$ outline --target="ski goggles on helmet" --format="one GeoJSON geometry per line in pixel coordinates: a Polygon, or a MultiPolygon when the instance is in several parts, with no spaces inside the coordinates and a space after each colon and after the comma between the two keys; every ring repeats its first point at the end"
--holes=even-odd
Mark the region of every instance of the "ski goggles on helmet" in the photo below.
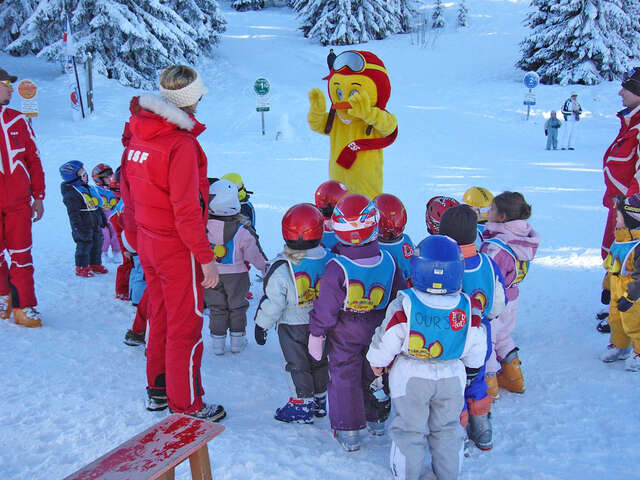
{"type": "Polygon", "coordinates": [[[338,55],[335,59],[333,65],[333,70],[338,71],[344,68],[348,69],[354,73],[360,73],[367,69],[372,69],[379,70],[386,73],[386,69],[381,66],[367,63],[363,55],[355,51],[347,51],[338,55]]]}
{"type": "Polygon", "coordinates": [[[636,73],[640,73],[638,68],[636,67],[627,72],[624,73],[622,79],[623,82],[631,81],[638,82],[640,83],[640,80],[633,78],[636,73]]]}

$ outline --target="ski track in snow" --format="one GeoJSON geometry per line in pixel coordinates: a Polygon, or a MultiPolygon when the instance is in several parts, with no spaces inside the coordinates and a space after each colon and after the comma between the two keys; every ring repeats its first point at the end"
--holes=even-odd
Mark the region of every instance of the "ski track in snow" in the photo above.
{"type": "MultiPolygon", "coordinates": [[[[504,393],[493,409],[494,449],[488,453],[474,449],[464,464],[461,479],[612,479],[637,477],[638,390],[640,375],[625,372],[621,362],[607,366],[598,359],[608,340],[594,330],[602,274],[598,251],[606,211],[600,207],[603,184],[600,169],[602,154],[620,127],[614,113],[620,108],[617,82],[591,87],[537,87],[538,102],[528,123],[523,120],[521,73],[514,69],[527,1],[479,1],[470,6],[470,28],[457,32],[451,26],[437,37],[434,48],[412,45],[408,34],[355,47],[375,51],[387,65],[393,89],[388,108],[399,119],[399,140],[385,151],[385,190],[402,198],[410,215],[407,231],[417,243],[424,234],[424,204],[434,194],[460,195],[473,183],[497,193],[506,189],[524,192],[533,209],[532,225],[543,235],[540,251],[522,288],[518,326],[516,332],[528,391],[523,395],[504,393]],[[581,103],[594,115],[580,124],[576,152],[545,152],[543,122],[550,109],[558,109],[571,90],[579,91],[581,103]]],[[[105,276],[84,280],[73,276],[73,244],[59,190],[58,166],[68,159],[80,159],[90,168],[101,161],[117,166],[122,150],[119,140],[130,96],[138,92],[100,77],[95,79],[97,115],[81,123],[71,123],[63,80],[57,65],[0,54],[1,67],[38,82],[41,118],[34,122],[48,183],[45,218],[33,227],[36,286],[45,328],[30,330],[0,321],[0,410],[0,478],[38,480],[64,477],[164,417],[166,413],[149,413],[144,409],[145,365],[143,349],[124,346],[121,341],[134,316],[134,308],[113,298],[115,264],[105,276]]],[[[252,192],[262,246],[269,257],[281,250],[280,217],[295,202],[312,201],[315,188],[327,175],[328,139],[307,128],[307,90],[325,87],[327,49],[301,37],[294,14],[284,7],[240,14],[223,5],[229,26],[214,57],[198,65],[211,93],[203,99],[198,116],[209,127],[200,140],[209,158],[210,176],[239,171],[252,192]],[[267,135],[261,137],[252,84],[261,75],[271,80],[271,112],[267,113],[267,135]],[[276,142],[278,128],[291,129],[276,142]]],[[[365,433],[361,452],[346,455],[332,438],[326,417],[311,426],[282,424],[273,420],[273,413],[289,396],[276,334],[271,330],[265,347],[254,344],[252,318],[263,287],[254,274],[248,326],[249,346],[241,355],[213,356],[205,320],[202,373],[206,400],[223,404],[229,412],[224,433],[209,444],[215,479],[361,479],[388,478],[389,437],[374,438],[365,433]]],[[[190,479],[187,465],[180,466],[175,478],[190,479]]],[[[455,7],[446,9],[450,25],[455,21],[455,7]]]]}

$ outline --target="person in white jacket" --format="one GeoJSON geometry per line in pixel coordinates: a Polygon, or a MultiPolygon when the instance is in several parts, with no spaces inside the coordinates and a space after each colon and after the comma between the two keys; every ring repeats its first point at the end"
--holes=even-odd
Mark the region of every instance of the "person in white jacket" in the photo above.
{"type": "Polygon", "coordinates": [[[463,438],[459,420],[464,402],[464,389],[468,378],[473,378],[483,365],[487,346],[486,332],[481,323],[480,305],[474,304],[461,290],[464,267],[463,255],[455,241],[443,235],[432,235],[423,240],[411,260],[411,279],[414,287],[399,292],[397,298],[389,305],[384,322],[375,332],[367,356],[375,375],[381,375],[384,368],[392,364],[389,371],[389,384],[393,410],[397,413],[388,429],[392,438],[391,455],[391,468],[395,480],[433,479],[449,480],[458,478],[462,456],[463,438]],[[431,469],[423,472],[427,446],[431,454],[431,469]]]}
{"type": "Polygon", "coordinates": [[[263,282],[264,292],[255,316],[255,339],[260,346],[266,343],[267,331],[275,325],[286,365],[291,393],[289,400],[283,407],[277,409],[274,418],[284,422],[311,424],[314,417],[324,417],[326,413],[326,395],[329,378],[326,351],[320,360],[316,360],[308,353],[309,325],[309,313],[319,292],[320,280],[327,262],[333,255],[320,244],[323,234],[324,217],[318,208],[311,204],[296,204],[286,212],[282,221],[282,230],[286,245],[283,251],[270,264],[263,282]]]}

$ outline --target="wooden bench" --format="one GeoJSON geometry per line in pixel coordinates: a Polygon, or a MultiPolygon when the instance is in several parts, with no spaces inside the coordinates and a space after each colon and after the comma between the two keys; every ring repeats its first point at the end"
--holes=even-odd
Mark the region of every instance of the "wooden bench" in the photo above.
{"type": "Polygon", "coordinates": [[[173,480],[175,476],[175,467],[188,458],[190,463],[192,480],[211,480],[212,476],[207,443],[225,430],[222,425],[180,414],[173,414],[127,441],[66,478],[66,480],[173,480]]]}

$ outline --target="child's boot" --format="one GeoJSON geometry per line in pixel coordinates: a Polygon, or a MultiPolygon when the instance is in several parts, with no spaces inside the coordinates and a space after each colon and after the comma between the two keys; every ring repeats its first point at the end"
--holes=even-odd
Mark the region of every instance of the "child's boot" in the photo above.
{"type": "Polygon", "coordinates": [[[89,266],[83,267],[76,266],[76,276],[84,277],[86,278],[95,276],[94,275],[89,266]]]}
{"type": "Polygon", "coordinates": [[[89,267],[92,272],[100,274],[104,274],[108,273],[108,269],[107,269],[102,265],[92,265],[89,267]]]}
{"type": "Polygon", "coordinates": [[[625,370],[637,372],[640,371],[640,354],[634,351],[632,355],[626,359],[625,364],[625,370]]]}
{"type": "Polygon", "coordinates": [[[493,445],[492,440],[492,427],[490,419],[490,413],[482,415],[469,415],[468,435],[470,440],[474,442],[479,449],[484,451],[492,449],[493,445]]]}
{"type": "Polygon", "coordinates": [[[327,402],[326,393],[322,395],[318,395],[314,396],[312,407],[312,411],[315,417],[320,418],[326,416],[327,412],[327,402]]]}
{"type": "Polygon", "coordinates": [[[139,346],[145,344],[145,333],[135,333],[129,329],[126,333],[124,339],[124,344],[131,346],[139,346]]]}
{"type": "Polygon", "coordinates": [[[499,387],[497,378],[496,374],[486,374],[485,380],[486,382],[488,395],[492,397],[496,401],[499,397],[499,387]]]}
{"type": "Polygon", "coordinates": [[[232,353],[239,353],[243,351],[247,345],[247,341],[245,332],[230,332],[230,349],[232,353]]]}
{"type": "Polygon", "coordinates": [[[607,346],[604,352],[601,357],[601,361],[608,363],[626,359],[630,356],[631,352],[631,347],[621,349],[610,343],[607,346]]]}
{"type": "Polygon", "coordinates": [[[291,397],[287,403],[282,407],[277,409],[274,417],[276,420],[288,423],[292,423],[313,424],[313,401],[309,399],[298,399],[291,397]]]}
{"type": "Polygon", "coordinates": [[[350,452],[358,451],[360,448],[360,439],[359,430],[334,430],[334,437],[339,443],[345,451],[350,452]]]}
{"type": "Polygon", "coordinates": [[[367,421],[366,423],[367,429],[371,435],[376,436],[383,436],[385,433],[385,422],[383,421],[367,421]]]}
{"type": "Polygon", "coordinates": [[[37,328],[42,326],[41,317],[39,312],[33,307],[25,307],[23,308],[13,308],[12,311],[15,323],[22,326],[30,328],[37,328]]]}
{"type": "Polygon", "coordinates": [[[216,335],[212,334],[212,350],[215,355],[224,355],[225,351],[226,335],[216,335]]]}
{"type": "Polygon", "coordinates": [[[516,346],[501,362],[502,367],[496,376],[498,381],[498,385],[503,388],[514,393],[525,393],[525,387],[523,375],[521,369],[521,363],[518,357],[518,349],[516,346]]]}
{"type": "Polygon", "coordinates": [[[0,319],[8,319],[11,315],[12,311],[11,298],[11,294],[5,295],[0,295],[0,319]]]}

